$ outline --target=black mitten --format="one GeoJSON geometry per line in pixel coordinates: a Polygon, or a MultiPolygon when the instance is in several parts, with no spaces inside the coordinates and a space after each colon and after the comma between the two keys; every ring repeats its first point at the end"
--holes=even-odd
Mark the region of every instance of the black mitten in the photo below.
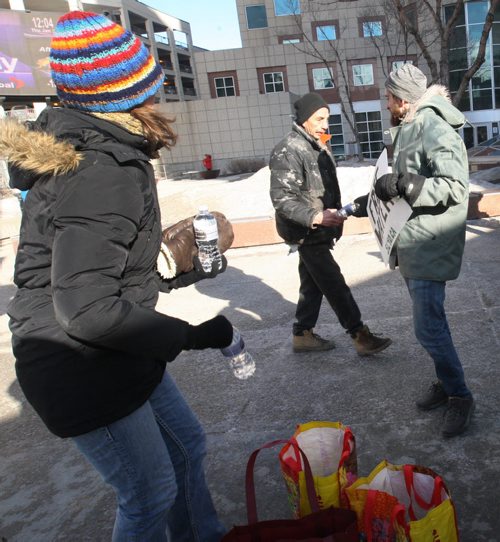
{"type": "Polygon", "coordinates": [[[227,260],[224,255],[221,255],[221,259],[222,265],[219,270],[218,265],[215,261],[212,264],[211,271],[205,272],[197,255],[193,258],[194,270],[200,275],[200,279],[205,278],[213,278],[219,274],[225,271],[227,267],[227,260]]]}
{"type": "Polygon", "coordinates": [[[199,257],[193,257],[194,269],[188,272],[182,273],[172,279],[168,280],[165,279],[161,280],[159,288],[162,293],[169,293],[171,290],[186,287],[199,281],[206,278],[212,278],[225,271],[227,264],[227,260],[222,254],[221,258],[222,262],[222,267],[219,271],[217,264],[214,262],[212,265],[212,269],[208,273],[204,271],[198,258],[199,257]]]}
{"type": "Polygon", "coordinates": [[[397,188],[398,178],[398,174],[394,173],[389,173],[382,176],[376,180],[374,189],[376,195],[380,200],[384,201],[388,201],[395,197],[399,195],[398,186],[397,188]]]}
{"type": "Polygon", "coordinates": [[[188,337],[188,343],[184,349],[188,350],[192,349],[199,350],[207,348],[223,348],[228,346],[232,342],[233,334],[233,326],[226,317],[219,315],[209,320],[208,320],[197,326],[189,326],[188,337]]]}
{"type": "Polygon", "coordinates": [[[360,218],[361,217],[367,217],[368,215],[367,208],[368,198],[368,194],[364,195],[357,198],[353,201],[357,206],[356,210],[354,211],[352,216],[360,218]]]}
{"type": "Polygon", "coordinates": [[[417,174],[411,173],[404,173],[399,175],[399,178],[397,183],[398,193],[405,198],[407,202],[411,205],[413,205],[418,197],[423,187],[426,177],[417,174]]]}

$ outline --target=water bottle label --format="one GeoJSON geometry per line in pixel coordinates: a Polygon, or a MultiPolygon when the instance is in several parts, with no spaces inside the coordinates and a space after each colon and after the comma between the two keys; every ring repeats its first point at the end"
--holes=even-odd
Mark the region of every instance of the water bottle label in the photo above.
{"type": "Polygon", "coordinates": [[[212,241],[218,239],[218,232],[217,223],[215,219],[213,220],[205,220],[195,221],[195,237],[197,241],[212,241]]]}

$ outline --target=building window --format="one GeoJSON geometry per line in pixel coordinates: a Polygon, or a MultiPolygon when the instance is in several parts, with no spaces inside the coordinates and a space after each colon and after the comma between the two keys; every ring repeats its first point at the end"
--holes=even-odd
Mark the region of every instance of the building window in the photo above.
{"type": "Polygon", "coordinates": [[[275,14],[276,16],[295,15],[300,14],[300,0],[274,0],[275,14]]]}
{"type": "Polygon", "coordinates": [[[340,114],[336,115],[330,115],[329,120],[329,132],[331,135],[330,144],[333,156],[336,160],[345,159],[345,155],[344,138],[343,131],[342,118],[340,114]]]}
{"type": "Polygon", "coordinates": [[[338,38],[338,34],[337,30],[338,26],[338,21],[315,21],[311,24],[313,39],[316,41],[332,41],[338,38]]]}
{"type": "Polygon", "coordinates": [[[373,85],[374,83],[373,68],[372,64],[363,64],[361,65],[352,65],[354,87],[355,86],[362,86],[373,85]]]}
{"type": "Polygon", "coordinates": [[[263,73],[263,77],[265,93],[270,93],[281,92],[285,91],[284,84],[283,72],[269,72],[267,73],[263,73]]]}
{"type": "Polygon", "coordinates": [[[336,30],[334,26],[332,25],[325,25],[323,26],[318,26],[316,30],[317,38],[318,41],[331,40],[335,40],[336,38],[336,30]]]}
{"type": "Polygon", "coordinates": [[[221,98],[235,96],[239,96],[239,90],[236,70],[224,71],[207,73],[209,83],[211,98],[221,98]]]}
{"type": "Polygon", "coordinates": [[[218,77],[214,78],[215,89],[217,97],[235,96],[235,85],[234,80],[232,76],[226,77],[218,77]]]}
{"type": "Polygon", "coordinates": [[[391,67],[391,71],[395,71],[401,67],[405,64],[413,64],[413,61],[408,59],[406,60],[399,60],[393,61],[391,67]]]}
{"type": "Polygon", "coordinates": [[[384,147],[381,115],[380,111],[375,111],[371,112],[363,112],[355,114],[356,127],[360,143],[361,154],[362,154],[364,158],[378,158],[384,147]]]}
{"type": "Polygon", "coordinates": [[[383,35],[383,30],[382,21],[366,21],[362,23],[363,37],[378,37],[383,35]]]}
{"type": "Polygon", "coordinates": [[[302,39],[301,35],[281,35],[283,36],[278,36],[278,43],[283,44],[294,44],[301,43],[302,39]]]}
{"type": "Polygon", "coordinates": [[[322,90],[332,88],[334,88],[333,75],[331,68],[313,68],[312,71],[313,85],[315,90],[322,90]]]}
{"type": "Polygon", "coordinates": [[[247,28],[252,29],[267,28],[268,26],[266,10],[265,5],[256,5],[246,6],[247,28]]]}
{"type": "MultiPolygon", "coordinates": [[[[485,18],[490,3],[483,1],[465,3],[462,11],[450,40],[448,55],[450,73],[449,78],[449,86],[452,97],[456,94],[465,73],[468,68],[476,58],[485,18]]],[[[500,108],[500,22],[497,10],[485,51],[485,62],[473,76],[458,106],[461,111],[474,111],[500,108]]],[[[444,7],[446,22],[452,16],[454,5],[444,7]]]]}

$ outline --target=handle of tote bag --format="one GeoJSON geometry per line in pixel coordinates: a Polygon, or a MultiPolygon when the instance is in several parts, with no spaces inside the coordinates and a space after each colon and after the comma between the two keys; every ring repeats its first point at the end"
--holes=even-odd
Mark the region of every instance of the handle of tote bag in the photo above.
{"type": "Polygon", "coordinates": [[[350,441],[355,442],[354,437],[352,430],[347,426],[344,431],[343,444],[343,450],[339,462],[339,467],[343,465],[346,460],[350,457],[352,451],[350,445],[350,441]]]}
{"type": "Polygon", "coordinates": [[[273,447],[280,444],[290,444],[294,449],[297,456],[301,456],[304,464],[304,469],[306,485],[308,497],[312,512],[318,512],[320,508],[314,485],[313,474],[308,460],[305,454],[294,440],[281,439],[268,442],[252,452],[247,464],[245,484],[246,488],[247,517],[249,526],[258,522],[254,478],[254,468],[256,459],[259,452],[264,449],[273,447]]]}
{"type": "MultiPolygon", "coordinates": [[[[406,489],[410,498],[410,504],[408,510],[411,520],[415,522],[416,518],[412,504],[412,496],[413,494],[419,507],[425,510],[429,510],[438,506],[442,501],[441,494],[442,496],[442,490],[447,488],[445,488],[443,479],[437,474],[434,477],[434,487],[430,502],[425,501],[416,491],[414,485],[414,465],[407,465],[409,464],[403,466],[406,489]]],[[[423,473],[428,476],[432,476],[433,474],[423,473]]]]}

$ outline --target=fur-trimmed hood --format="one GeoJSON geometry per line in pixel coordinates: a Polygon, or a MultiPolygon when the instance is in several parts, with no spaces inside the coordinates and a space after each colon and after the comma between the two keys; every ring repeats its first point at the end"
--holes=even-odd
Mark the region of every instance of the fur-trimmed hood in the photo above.
{"type": "Polygon", "coordinates": [[[429,107],[435,110],[437,114],[441,116],[449,125],[456,130],[462,127],[466,121],[465,117],[456,107],[452,105],[449,93],[445,86],[441,85],[431,85],[417,102],[411,104],[407,113],[402,121],[404,123],[412,122],[419,111],[425,108],[429,107]]]}
{"type": "Polygon", "coordinates": [[[66,108],[46,108],[35,121],[22,124],[12,119],[0,120],[0,158],[8,160],[11,186],[22,190],[30,189],[39,178],[55,175],[64,175],[76,170],[82,161],[86,150],[98,150],[114,155],[118,162],[136,158],[149,162],[146,154],[147,142],[137,126],[137,121],[127,113],[116,113],[98,116],[66,108]]]}
{"type": "Polygon", "coordinates": [[[5,159],[12,165],[40,176],[68,173],[76,168],[82,156],[78,153],[73,145],[65,141],[59,141],[52,135],[44,132],[33,130],[13,119],[3,119],[0,124],[0,158],[5,159]]]}

